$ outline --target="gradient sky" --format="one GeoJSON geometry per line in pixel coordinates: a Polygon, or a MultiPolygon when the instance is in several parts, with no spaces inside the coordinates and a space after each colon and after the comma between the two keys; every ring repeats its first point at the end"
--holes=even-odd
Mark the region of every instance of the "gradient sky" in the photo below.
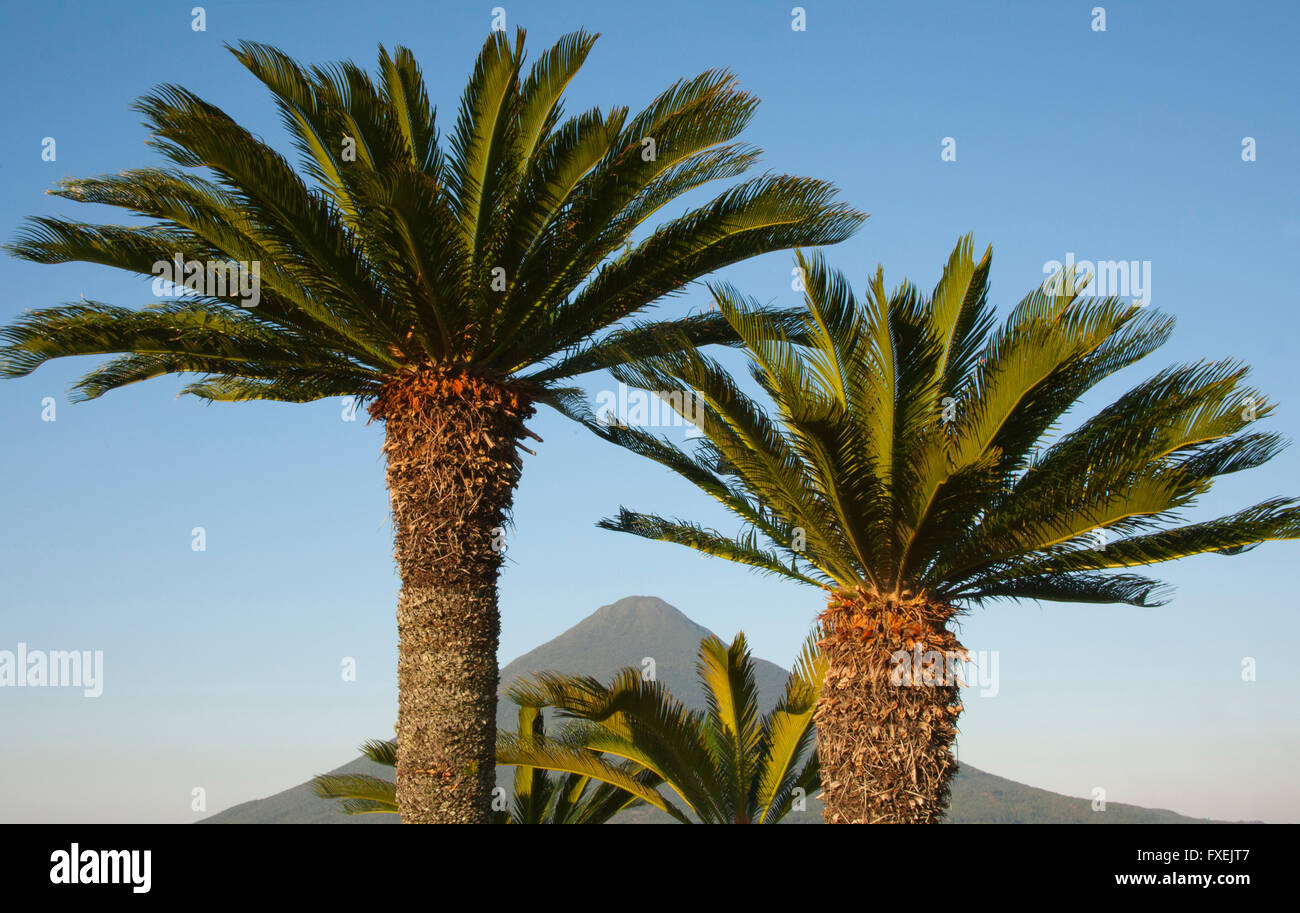
{"type": "MultiPolygon", "coordinates": [[[[805,3],[807,31],[791,30],[791,3],[661,3],[504,3],[508,27],[527,27],[531,54],[578,26],[603,34],[569,93],[568,110],[645,103],[674,80],[713,67],[730,67],[763,102],[744,138],[767,150],[762,167],[830,179],[871,218],[855,237],[827,252],[860,291],[878,261],[892,285],[907,276],[929,289],[959,234],[994,246],[993,299],[1003,311],[1042,279],[1044,262],[1066,258],[1151,261],[1150,304],[1179,318],[1171,343],[1084,402],[1092,409],[1170,362],[1232,356],[1254,365],[1254,381],[1282,404],[1266,424],[1294,439],[1300,430],[1294,269],[1300,238],[1295,5],[1106,2],[1106,32],[1094,32],[1089,2],[805,3]],[[955,138],[957,161],[940,161],[942,138],[955,138]],[[1246,136],[1257,140],[1257,162],[1241,160],[1246,136]]],[[[342,421],[342,403],[208,405],[174,396],[180,382],[163,379],[73,406],[64,392],[95,360],[53,362],[25,379],[1,383],[0,648],[104,650],[104,695],[93,700],[67,688],[0,688],[0,821],[189,821],[293,785],[349,759],[362,739],[389,735],[395,718],[396,590],[378,426],[342,421]],[[356,658],[358,681],[341,681],[342,657],[356,658]],[[193,527],[206,528],[207,551],[191,551],[193,527]],[[206,789],[207,811],[191,810],[193,788],[206,789]],[[56,421],[42,421],[43,398],[56,398],[56,421]]],[[[1236,558],[1205,556],[1159,570],[1178,592],[1163,609],[1006,603],[968,616],[961,637],[970,650],[999,652],[999,695],[968,698],[958,747],[962,761],[1038,787],[1226,819],[1300,820],[1295,664],[1297,543],[1275,543],[1236,558]],[[1257,661],[1257,682],[1242,682],[1243,657],[1257,661]]],[[[180,83],[215,102],[292,157],[267,92],[222,47],[241,38],[270,42],[311,63],[349,57],[372,68],[379,43],[409,45],[418,56],[446,129],[496,3],[206,2],[206,31],[192,31],[189,2],[7,4],[0,16],[1,120],[0,235],[11,240],[27,214],[114,221],[118,214],[44,196],[52,181],[159,163],[129,102],[160,82],[180,83]],[[41,160],[43,138],[56,139],[57,161],[41,160]]],[[[821,604],[820,593],[676,548],[598,530],[593,523],[624,504],[735,528],[702,494],[546,412],[532,423],[545,442],[526,462],[501,592],[504,662],[626,594],[658,595],[724,637],[744,628],[759,655],[787,666],[821,604]]],[[[149,283],[98,267],[37,265],[0,258],[0,320],[83,296],[133,307],[150,301],[149,283]]],[[[1195,517],[1300,490],[1300,450],[1290,449],[1262,469],[1223,481],[1195,517]]],[[[791,257],[781,252],[725,271],[724,276],[761,300],[792,306],[791,257]]],[[[705,306],[699,287],[659,308],[665,317],[705,306]]],[[[610,382],[589,376],[593,396],[610,382]]]]}

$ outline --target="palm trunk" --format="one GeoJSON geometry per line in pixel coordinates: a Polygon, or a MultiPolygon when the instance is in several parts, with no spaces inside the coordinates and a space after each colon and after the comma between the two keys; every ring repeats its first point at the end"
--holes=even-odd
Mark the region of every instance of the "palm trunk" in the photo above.
{"type": "Polygon", "coordinates": [[[496,584],[502,556],[503,532],[520,472],[517,446],[533,406],[518,390],[446,367],[400,377],[387,384],[371,408],[372,416],[385,421],[387,472],[395,532],[395,555],[402,583],[397,615],[399,636],[396,794],[402,823],[488,823],[495,776],[498,615],[496,584]]]}
{"type": "Polygon", "coordinates": [[[829,665],[815,717],[826,823],[937,823],[945,816],[949,800],[949,783],[957,768],[951,749],[957,733],[956,721],[961,709],[959,686],[950,673],[966,652],[945,625],[957,613],[954,607],[916,598],[896,599],[843,590],[832,597],[822,620],[825,635],[821,647],[829,665]]]}

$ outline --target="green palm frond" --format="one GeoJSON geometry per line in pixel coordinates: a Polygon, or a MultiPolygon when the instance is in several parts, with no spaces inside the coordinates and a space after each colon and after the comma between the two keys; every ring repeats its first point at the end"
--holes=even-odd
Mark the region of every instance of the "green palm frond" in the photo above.
{"type": "Polygon", "coordinates": [[[975,602],[984,602],[1004,598],[1046,600],[1080,603],[1119,603],[1142,607],[1162,606],[1168,599],[1168,588],[1158,581],[1138,575],[1126,574],[1050,573],[1036,576],[1021,572],[1007,581],[981,584],[973,596],[966,597],[975,602]]]}
{"type": "MultiPolygon", "coordinates": [[[[635,314],[648,301],[676,293],[697,278],[752,256],[755,250],[778,250],[804,245],[830,244],[846,238],[861,218],[847,207],[833,203],[835,192],[831,185],[809,179],[778,176],[756,179],[724,193],[712,203],[666,224],[635,246],[630,255],[600,268],[588,284],[545,325],[550,335],[572,343],[587,337],[599,328],[635,314]]],[[[540,356],[534,345],[529,353],[530,362],[540,356]]]]}
{"type": "Polygon", "coordinates": [[[821,581],[809,577],[799,572],[795,566],[784,563],[775,549],[764,549],[759,546],[760,536],[756,531],[751,531],[739,537],[730,537],[689,522],[675,521],[652,515],[638,513],[622,509],[617,518],[601,520],[597,525],[605,529],[630,533],[648,539],[685,545],[699,551],[748,565],[761,571],[815,585],[821,585],[821,581]]]}
{"type": "Polygon", "coordinates": [[[361,746],[362,753],[372,761],[385,766],[395,767],[397,762],[397,745],[395,740],[369,740],[361,746]]]}
{"type": "Polygon", "coordinates": [[[626,768],[605,761],[598,753],[553,742],[546,742],[524,745],[508,734],[503,734],[498,741],[498,760],[502,763],[578,776],[610,785],[633,797],[666,813],[682,823],[690,823],[689,817],[672,802],[628,772],[626,768]]]}
{"type": "MultiPolygon", "coordinates": [[[[611,373],[623,382],[649,390],[682,390],[698,408],[692,417],[709,441],[699,449],[695,463],[708,463],[715,456],[725,461],[733,485],[762,495],[750,498],[750,510],[736,510],[755,525],[760,503],[791,529],[802,530],[809,554],[815,553],[823,559],[818,568],[833,579],[853,579],[860,564],[848,553],[843,529],[837,522],[836,485],[819,488],[814,477],[801,471],[803,465],[796,443],[781,433],[779,424],[748,396],[718,362],[692,350],[684,350],[611,368],[611,373]]],[[[696,536],[692,540],[715,547],[717,540],[709,536],[696,536]]],[[[792,541],[771,543],[775,550],[792,549],[792,541]]]]}
{"type": "Polygon", "coordinates": [[[758,697],[753,664],[744,636],[740,633],[729,646],[715,637],[706,637],[701,642],[697,667],[699,677],[704,687],[709,719],[707,743],[716,769],[728,787],[729,802],[725,810],[732,817],[747,813],[751,799],[750,792],[756,784],[756,773],[764,758],[761,752],[762,738],[757,701],[758,697]]]}
{"type": "Polygon", "coordinates": [[[135,311],[88,300],[28,315],[0,330],[0,340],[8,343],[5,376],[25,376],[50,359],[75,354],[108,354],[129,352],[145,356],[185,356],[208,365],[207,370],[221,371],[220,362],[255,365],[271,374],[285,370],[310,371],[351,377],[359,383],[376,376],[359,365],[336,355],[313,340],[268,325],[247,312],[196,302],[161,303],[135,311]]]}
{"type": "Polygon", "coordinates": [[[339,800],[341,809],[348,815],[385,813],[398,814],[395,782],[365,775],[350,775],[332,776],[322,775],[314,778],[312,782],[315,794],[323,798],[339,800]]]}
{"type": "Polygon", "coordinates": [[[938,391],[940,395],[956,395],[977,365],[988,333],[994,326],[995,316],[988,302],[988,278],[991,267],[992,247],[988,247],[978,263],[973,258],[973,239],[968,235],[959,242],[930,298],[929,312],[932,335],[941,341],[942,353],[938,391]]]}
{"type": "Polygon", "coordinates": [[[795,789],[803,789],[806,797],[818,784],[818,759],[814,750],[815,730],[813,719],[826,670],[826,663],[817,646],[818,632],[814,632],[806,640],[786,683],[785,692],[765,721],[763,738],[767,745],[767,757],[755,800],[757,819],[764,823],[775,823],[790,812],[795,789]]]}

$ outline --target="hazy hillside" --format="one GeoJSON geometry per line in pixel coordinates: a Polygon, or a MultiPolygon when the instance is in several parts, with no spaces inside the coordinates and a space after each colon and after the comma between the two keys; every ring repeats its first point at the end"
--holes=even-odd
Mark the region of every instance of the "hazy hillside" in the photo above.
{"type": "MultiPolygon", "coordinates": [[[[502,687],[531,672],[554,671],[592,675],[604,679],[625,665],[640,668],[645,657],[654,658],[657,677],[687,704],[702,706],[702,692],[693,670],[699,639],[710,633],[670,605],[654,597],[633,596],[604,607],[554,639],[511,662],[502,669],[502,687]]],[[[1088,799],[1068,797],[1020,784],[962,765],[954,782],[950,821],[954,823],[1193,823],[1202,821],[1167,811],[1110,803],[1104,813],[1093,812],[1088,799]]],[[[336,803],[316,797],[307,783],[263,799],[242,803],[199,823],[396,823],[396,815],[346,816],[338,811],[336,803]]],[[[757,660],[757,676],[763,711],[775,704],[788,672],[772,662],[757,660]]],[[[391,777],[392,770],[359,758],[329,773],[360,773],[391,777]]],[[[670,820],[656,810],[642,808],[623,813],[617,820],[623,823],[649,823],[670,820]]],[[[821,823],[820,803],[812,799],[806,812],[791,815],[790,823],[821,823]]],[[[497,725],[513,730],[516,722],[511,703],[503,699],[497,725]]],[[[356,742],[385,733],[356,733],[356,742]]],[[[499,780],[508,783],[510,769],[500,768],[499,780]]],[[[729,639],[735,632],[723,632],[722,639],[729,639]]]]}

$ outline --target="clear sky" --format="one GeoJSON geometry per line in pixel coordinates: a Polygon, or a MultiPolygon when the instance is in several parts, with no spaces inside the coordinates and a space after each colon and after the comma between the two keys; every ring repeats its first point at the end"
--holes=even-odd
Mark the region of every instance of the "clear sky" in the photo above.
{"type": "MultiPolygon", "coordinates": [[[[792,30],[791,2],[524,3],[504,2],[508,27],[526,26],[532,53],[579,26],[603,35],[571,90],[567,109],[645,103],[675,79],[715,67],[731,67],[763,102],[745,138],[767,150],[762,167],[830,179],[871,218],[853,239],[827,251],[860,290],[878,261],[892,282],[909,276],[928,289],[960,233],[994,246],[993,298],[1003,310],[1041,280],[1048,260],[1150,261],[1148,303],[1179,318],[1172,342],[1089,399],[1091,408],[1172,361],[1234,356],[1255,366],[1254,380],[1282,404],[1267,424],[1293,438],[1300,429],[1294,287],[1300,227],[1295,6],[1291,3],[1080,2],[804,3],[806,31],[792,30]],[[1093,30],[1097,3],[1105,3],[1106,31],[1093,30]],[[1256,161],[1243,161],[1243,138],[1255,138],[1256,161]],[[956,161],[942,160],[945,136],[955,141],[956,161]]],[[[26,379],[0,383],[0,649],[103,650],[104,692],[92,699],[71,688],[0,688],[0,821],[188,821],[301,782],[352,757],[359,741],[390,733],[395,716],[396,590],[378,426],[342,420],[342,403],[216,405],[174,398],[179,382],[163,379],[73,406],[64,392],[95,361],[53,362],[26,379]],[[343,657],[355,658],[359,680],[342,682],[343,657]],[[206,529],[206,552],[191,550],[193,527],[206,529]],[[194,788],[206,790],[207,812],[191,810],[194,788]]],[[[970,615],[961,634],[970,650],[998,652],[999,694],[966,700],[959,757],[987,771],[1055,791],[1230,819],[1299,820],[1295,576],[1300,544],[1279,542],[1235,558],[1208,556],[1160,569],[1178,594],[1164,609],[1007,603],[970,615]],[[1255,660],[1257,681],[1241,680],[1246,657],[1255,660]]],[[[191,29],[194,2],[46,3],[1,10],[0,236],[10,240],[27,214],[114,221],[118,214],[44,196],[52,181],[159,163],[129,102],[160,82],[180,83],[219,105],[292,156],[267,93],[222,47],[241,38],[270,42],[311,63],[350,57],[372,68],[379,43],[412,47],[447,125],[496,3],[207,1],[205,32],[191,29]],[[56,161],[42,160],[44,138],[55,139],[56,161]]],[[[657,595],[725,637],[744,628],[760,656],[787,665],[822,602],[818,592],[593,526],[622,504],[734,527],[689,486],[547,413],[532,423],[545,442],[526,462],[501,592],[505,662],[626,594],[657,595]]],[[[138,307],[151,299],[148,283],[99,267],[36,265],[0,258],[0,324],[27,310],[85,297],[138,307]]],[[[1300,450],[1288,450],[1266,467],[1222,482],[1201,513],[1300,491],[1300,450]]],[[[789,254],[773,254],[724,273],[758,299],[792,306],[789,254]]],[[[659,308],[668,317],[706,304],[700,288],[659,308]]],[[[610,382],[591,376],[592,397],[610,382]]]]}

